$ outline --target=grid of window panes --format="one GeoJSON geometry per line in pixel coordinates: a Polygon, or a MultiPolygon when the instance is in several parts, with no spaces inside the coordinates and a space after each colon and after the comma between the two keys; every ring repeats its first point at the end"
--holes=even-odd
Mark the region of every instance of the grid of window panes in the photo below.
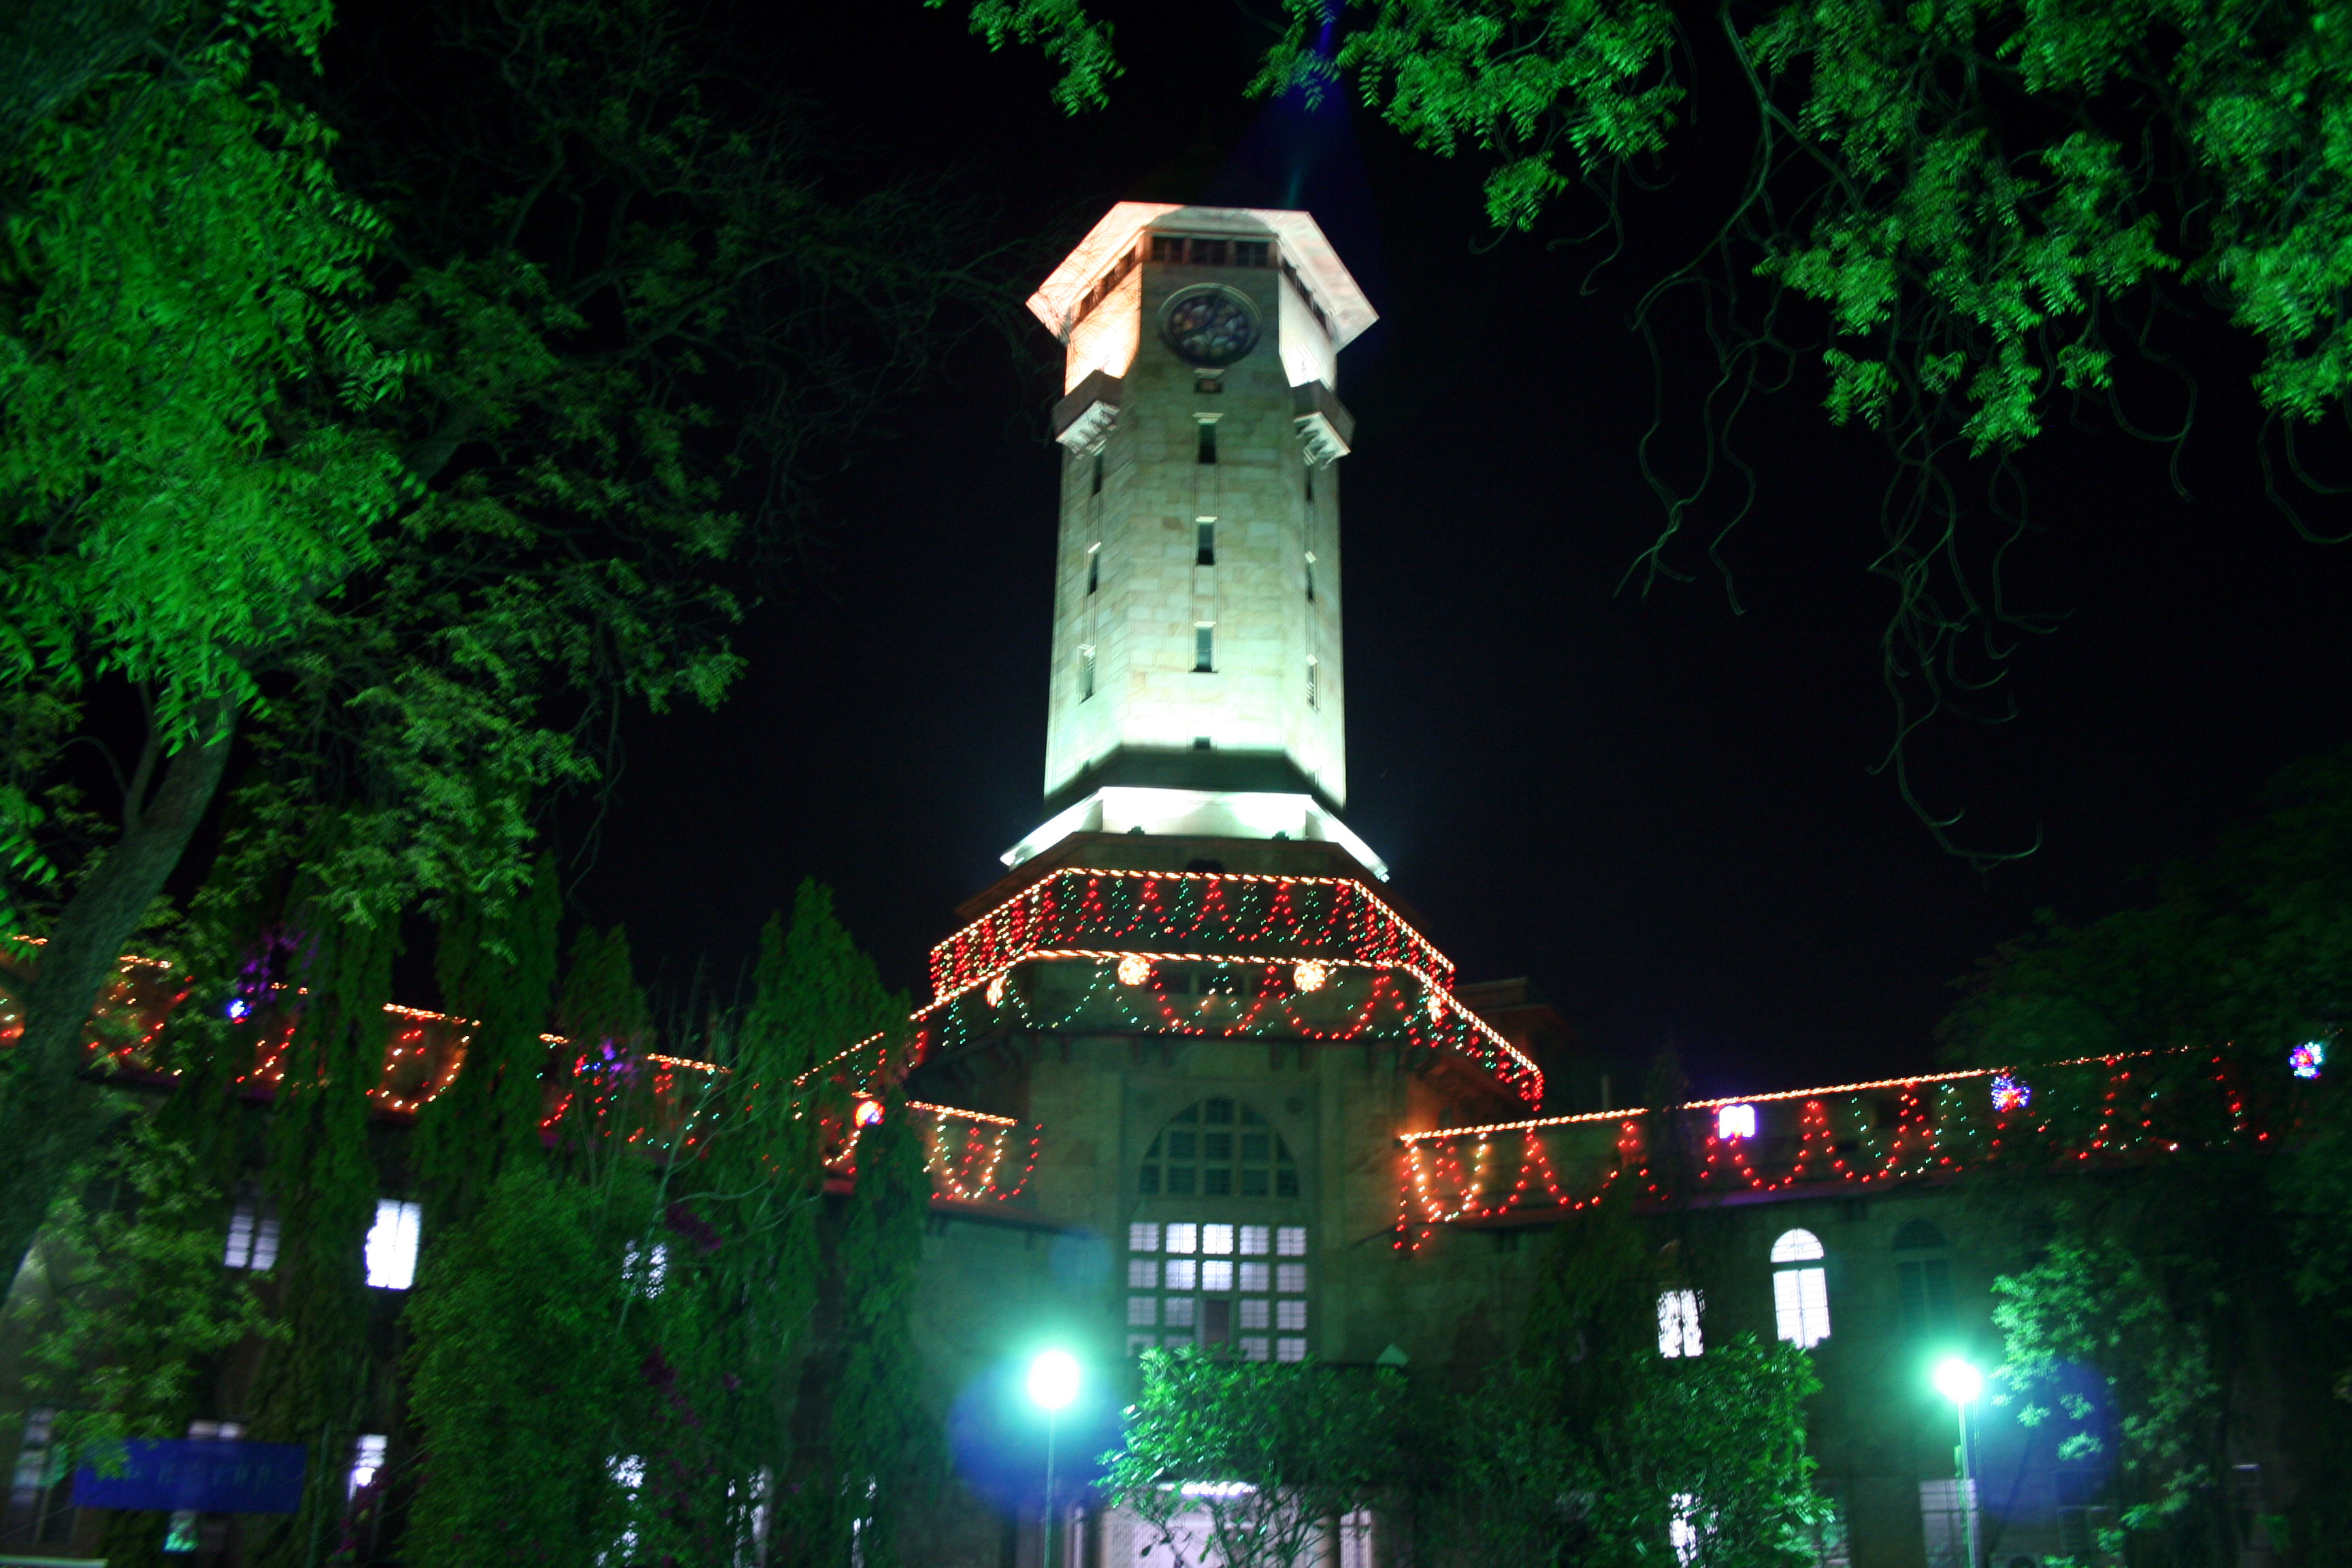
{"type": "Polygon", "coordinates": [[[1136,1222],[1129,1226],[1126,1309],[1129,1355],[1155,1347],[1233,1345],[1246,1361],[1299,1362],[1307,1357],[1307,1226],[1188,1222],[1136,1222]]]}
{"type": "Polygon", "coordinates": [[[1296,1198],[1300,1191],[1297,1169],[1278,1134],[1252,1108],[1222,1096],[1202,1101],[1171,1118],[1146,1153],[1139,1173],[1139,1192],[1144,1194],[1296,1198]]]}

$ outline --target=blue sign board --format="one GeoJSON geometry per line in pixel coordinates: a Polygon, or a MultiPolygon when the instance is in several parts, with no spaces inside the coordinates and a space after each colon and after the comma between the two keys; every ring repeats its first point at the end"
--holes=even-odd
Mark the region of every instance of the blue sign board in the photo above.
{"type": "Polygon", "coordinates": [[[73,1497],[76,1506],[109,1509],[247,1513],[293,1513],[300,1507],[306,1447],[214,1439],[131,1440],[125,1441],[122,1473],[107,1477],[89,1465],[77,1469],[73,1497]]]}

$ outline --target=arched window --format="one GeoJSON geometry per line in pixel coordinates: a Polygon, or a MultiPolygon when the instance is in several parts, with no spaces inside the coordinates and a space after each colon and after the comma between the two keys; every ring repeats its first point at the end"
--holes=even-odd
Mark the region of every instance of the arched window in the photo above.
{"type": "Polygon", "coordinates": [[[1142,1195],[1266,1198],[1297,1198],[1299,1194],[1298,1171],[1280,1136],[1248,1105],[1216,1096],[1195,1104],[1171,1118],[1147,1152],[1139,1173],[1139,1193],[1142,1195]]]}
{"type": "Polygon", "coordinates": [[[1773,1244],[1769,1257],[1774,1266],[1773,1281],[1778,1338],[1807,1349],[1830,1336],[1831,1323],[1826,1288],[1825,1252],[1817,1236],[1801,1228],[1785,1231],[1773,1244]]]}
{"type": "Polygon", "coordinates": [[[1953,1303],[1946,1238],[1938,1226],[1927,1220],[1913,1220],[1901,1227],[1895,1237],[1898,1300],[1905,1332],[1916,1336],[1948,1333],[1953,1321],[1953,1303]]]}
{"type": "Polygon", "coordinates": [[[1300,1194],[1297,1166],[1278,1133],[1250,1106],[1229,1098],[1213,1096],[1172,1116],[1151,1143],[1139,1172],[1139,1194],[1162,1213],[1183,1214],[1190,1199],[1213,1200],[1194,1214],[1223,1216],[1132,1222],[1128,1227],[1126,1316],[1129,1353],[1157,1345],[1227,1346],[1246,1360],[1297,1362],[1308,1353],[1308,1229],[1304,1224],[1274,1224],[1282,1211],[1213,1200],[1295,1199],[1300,1194]]]}

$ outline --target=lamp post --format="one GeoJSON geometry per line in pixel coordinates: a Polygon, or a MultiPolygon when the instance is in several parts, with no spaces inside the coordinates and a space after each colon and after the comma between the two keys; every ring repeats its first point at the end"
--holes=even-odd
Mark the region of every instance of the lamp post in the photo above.
{"type": "Polygon", "coordinates": [[[1046,1413],[1047,1430],[1043,1568],[1052,1568],[1056,1520],[1055,1509],[1055,1445],[1057,1414],[1074,1401],[1080,1384],[1081,1372],[1076,1360],[1065,1351],[1055,1349],[1040,1352],[1033,1361],[1027,1377],[1027,1391],[1032,1401],[1046,1413]]]}
{"type": "Polygon", "coordinates": [[[1953,1402],[1958,1418],[1960,1489],[1969,1568],[1981,1568],[1969,1447],[1969,1408],[1982,1394],[1983,1375],[1974,1365],[1959,1356],[1948,1356],[1937,1363],[1931,1377],[1937,1390],[1953,1402]]]}

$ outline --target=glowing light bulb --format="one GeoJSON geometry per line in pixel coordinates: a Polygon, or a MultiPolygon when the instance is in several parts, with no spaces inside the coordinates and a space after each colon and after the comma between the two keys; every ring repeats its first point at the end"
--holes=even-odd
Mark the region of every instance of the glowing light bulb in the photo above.
{"type": "Polygon", "coordinates": [[[854,1117],[856,1124],[862,1128],[877,1125],[884,1119],[884,1105],[877,1100],[865,1096],[858,1096],[855,1101],[854,1117]]]}
{"type": "Polygon", "coordinates": [[[1122,985],[1138,986],[1146,983],[1150,977],[1151,965],[1141,955],[1129,954],[1119,960],[1117,968],[1117,978],[1122,985]]]}
{"type": "Polygon", "coordinates": [[[1320,960],[1307,959],[1300,962],[1294,967],[1293,977],[1296,989],[1301,993],[1309,993],[1321,989],[1328,980],[1328,967],[1320,960]]]}
{"type": "Polygon", "coordinates": [[[1034,1360],[1028,1372],[1026,1386],[1029,1396],[1039,1407],[1050,1411],[1058,1411],[1074,1402],[1079,1389],[1082,1375],[1079,1364],[1067,1352],[1055,1349],[1043,1352],[1034,1360]]]}
{"type": "Polygon", "coordinates": [[[1984,1382],[1983,1375],[1972,1363],[1958,1356],[1948,1356],[1937,1363],[1933,1370],[1932,1381],[1938,1392],[1959,1406],[1971,1404],[1981,1395],[1984,1382]]]}
{"type": "Polygon", "coordinates": [[[2023,1110],[2030,1106],[2032,1092],[2030,1085],[2004,1072],[1995,1076],[1990,1084],[1990,1095],[1993,1110],[2004,1114],[2023,1110]]]}
{"type": "Polygon", "coordinates": [[[1717,1114],[1717,1137],[1724,1140],[1752,1139],[1757,1135],[1758,1123],[1756,1108],[1751,1104],[1740,1103],[1719,1107],[1717,1114]]]}
{"type": "Polygon", "coordinates": [[[2295,1047],[2289,1054],[2289,1065],[2294,1077],[2304,1079],[2315,1079],[2320,1076],[2326,1061],[2326,1042],[2313,1039],[2295,1047]]]}

